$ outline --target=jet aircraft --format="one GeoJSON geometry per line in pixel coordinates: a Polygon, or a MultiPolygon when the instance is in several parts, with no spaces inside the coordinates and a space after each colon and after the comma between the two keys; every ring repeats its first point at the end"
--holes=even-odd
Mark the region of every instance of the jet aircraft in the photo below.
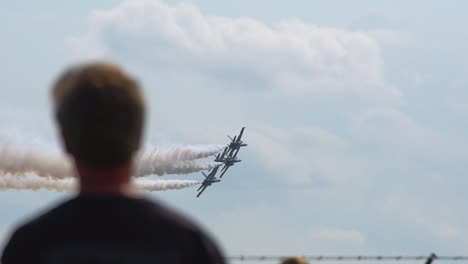
{"type": "MultiPolygon", "coordinates": [[[[215,160],[215,162],[221,162],[225,164],[221,170],[222,174],[218,177],[221,178],[223,178],[222,177],[228,169],[228,168],[232,166],[236,163],[240,162],[242,161],[235,156],[230,156],[225,154],[228,152],[229,152],[229,147],[226,147],[222,154],[220,155],[219,153],[215,160]]],[[[233,154],[237,155],[238,151],[237,151],[233,154]]]]}
{"type": "Polygon", "coordinates": [[[243,135],[245,128],[246,127],[242,127],[240,133],[232,138],[228,135],[228,136],[231,140],[230,144],[225,148],[222,154],[217,156],[215,160],[217,162],[221,162],[225,163],[221,171],[222,172],[219,178],[222,178],[226,171],[232,166],[236,163],[241,162],[241,160],[237,158],[237,155],[241,147],[247,146],[249,144],[244,143],[241,139],[243,135]]]}
{"type": "Polygon", "coordinates": [[[204,192],[207,187],[214,183],[222,181],[219,179],[215,177],[217,176],[215,176],[219,168],[219,166],[217,166],[213,168],[209,174],[210,175],[206,175],[203,171],[202,173],[205,177],[205,179],[197,190],[198,194],[197,193],[197,198],[204,192]]]}
{"type": "Polygon", "coordinates": [[[237,156],[237,152],[239,151],[241,147],[248,146],[248,144],[244,143],[241,139],[244,132],[245,127],[242,127],[242,128],[238,136],[237,135],[232,138],[228,135],[228,138],[231,139],[231,143],[228,146],[229,150],[228,155],[231,156],[237,156]]]}
{"type": "Polygon", "coordinates": [[[228,135],[231,141],[224,149],[222,153],[218,153],[214,161],[222,163],[223,168],[221,170],[221,174],[218,179],[216,176],[217,172],[220,166],[214,167],[208,175],[202,172],[205,177],[205,179],[197,190],[198,194],[197,195],[197,199],[204,192],[207,187],[212,185],[213,183],[220,182],[220,178],[225,174],[228,169],[236,163],[240,162],[242,161],[236,157],[241,147],[247,146],[248,145],[241,140],[244,132],[245,128],[246,127],[242,127],[240,133],[232,138],[228,135]]]}

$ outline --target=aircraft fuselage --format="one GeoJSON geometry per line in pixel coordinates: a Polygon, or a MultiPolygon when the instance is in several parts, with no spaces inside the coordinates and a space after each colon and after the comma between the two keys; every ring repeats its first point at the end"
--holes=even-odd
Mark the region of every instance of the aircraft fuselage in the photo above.
{"type": "Polygon", "coordinates": [[[232,142],[234,143],[230,143],[229,148],[232,149],[236,149],[241,147],[248,146],[248,144],[246,143],[242,143],[232,142]]]}
{"type": "Polygon", "coordinates": [[[241,160],[226,160],[224,163],[225,165],[230,166],[234,165],[236,163],[241,162],[241,160]]]}
{"type": "Polygon", "coordinates": [[[220,182],[220,180],[218,179],[214,179],[212,180],[206,180],[201,184],[210,185],[213,183],[220,182]]]}
{"type": "Polygon", "coordinates": [[[241,160],[236,158],[231,158],[227,157],[229,158],[217,158],[216,157],[215,162],[221,162],[225,164],[233,164],[239,162],[241,162],[241,160]]]}

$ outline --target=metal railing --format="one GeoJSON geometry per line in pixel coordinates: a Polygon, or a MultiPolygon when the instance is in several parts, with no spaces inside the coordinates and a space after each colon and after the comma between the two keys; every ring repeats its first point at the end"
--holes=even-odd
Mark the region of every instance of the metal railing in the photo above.
{"type": "MultiPolygon", "coordinates": [[[[386,256],[382,255],[382,256],[359,255],[355,256],[345,256],[307,255],[295,256],[297,257],[301,257],[309,261],[376,261],[418,261],[425,260],[425,264],[431,264],[434,260],[447,261],[468,261],[468,256],[437,256],[436,254],[432,254],[428,256],[406,256],[402,255],[386,256]]],[[[288,256],[246,255],[237,255],[228,257],[229,261],[280,261],[293,256],[288,256]]]]}

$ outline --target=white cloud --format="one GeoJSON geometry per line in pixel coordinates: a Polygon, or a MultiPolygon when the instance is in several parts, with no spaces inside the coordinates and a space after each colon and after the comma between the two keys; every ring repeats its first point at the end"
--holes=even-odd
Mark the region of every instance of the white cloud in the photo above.
{"type": "Polygon", "coordinates": [[[256,144],[251,146],[261,160],[271,171],[280,175],[286,180],[295,184],[303,183],[324,182],[327,184],[345,184],[352,180],[356,183],[362,175],[363,168],[361,163],[356,159],[349,155],[348,145],[343,139],[332,133],[318,127],[305,127],[295,128],[258,128],[254,131],[249,131],[249,139],[256,144]]]}
{"type": "Polygon", "coordinates": [[[462,230],[461,230],[457,227],[447,224],[441,224],[438,226],[434,227],[432,231],[437,237],[445,239],[454,239],[461,236],[462,234],[462,230]]]}
{"type": "Polygon", "coordinates": [[[460,102],[457,101],[459,100],[452,100],[449,102],[449,106],[454,112],[455,113],[464,117],[468,117],[468,103],[460,102]]]}
{"type": "Polygon", "coordinates": [[[357,137],[370,146],[379,147],[383,146],[387,149],[414,156],[416,155],[420,158],[424,158],[438,161],[457,160],[464,160],[468,157],[463,138],[458,138],[453,135],[447,135],[437,129],[425,124],[420,123],[409,115],[397,109],[387,108],[374,108],[366,111],[362,114],[354,118],[353,131],[357,137]]]}
{"type": "Polygon", "coordinates": [[[278,89],[286,94],[301,95],[307,93],[321,94],[338,93],[372,96],[391,95],[399,95],[398,90],[385,83],[382,74],[382,62],[378,43],[369,33],[306,24],[299,20],[282,21],[269,25],[255,19],[222,17],[203,14],[196,6],[189,4],[170,5],[161,1],[145,0],[132,1],[126,0],[116,7],[105,11],[94,11],[91,16],[89,31],[83,35],[70,38],[69,42],[79,59],[105,57],[133,63],[141,64],[161,70],[183,72],[195,72],[213,79],[222,79],[227,83],[236,83],[240,86],[248,85],[252,90],[257,87],[278,89]]]}
{"type": "Polygon", "coordinates": [[[420,234],[427,234],[433,239],[435,244],[452,244],[450,251],[456,251],[461,249],[465,250],[468,245],[468,241],[467,237],[468,231],[464,225],[463,219],[465,219],[466,211],[460,210],[459,205],[447,199],[434,198],[429,194],[424,194],[420,193],[416,194],[397,190],[389,193],[382,201],[378,201],[375,205],[378,213],[395,223],[404,223],[405,226],[420,234]],[[452,204],[452,207],[446,205],[452,204]]]}
{"type": "Polygon", "coordinates": [[[316,230],[314,230],[313,234],[317,239],[322,240],[329,242],[350,243],[364,244],[366,241],[366,236],[358,230],[352,229],[346,229],[323,227],[316,230]]]}
{"type": "Polygon", "coordinates": [[[305,224],[299,219],[295,219],[294,214],[288,215],[285,219],[278,214],[284,213],[284,209],[274,208],[266,204],[260,204],[253,202],[250,207],[236,208],[232,211],[227,211],[223,213],[215,213],[210,219],[212,223],[211,227],[215,232],[215,234],[223,234],[223,245],[231,255],[241,254],[252,255],[265,254],[278,255],[289,254],[293,255],[312,254],[316,252],[320,254],[335,253],[343,253],[357,251],[361,252],[367,248],[367,239],[365,234],[357,229],[332,226],[323,226],[317,223],[312,219],[305,224]],[[250,235],[252,230],[255,235],[250,235]]]}
{"type": "Polygon", "coordinates": [[[385,45],[398,46],[402,46],[409,45],[411,41],[411,35],[407,32],[400,31],[389,29],[373,29],[366,32],[380,43],[385,45]]]}

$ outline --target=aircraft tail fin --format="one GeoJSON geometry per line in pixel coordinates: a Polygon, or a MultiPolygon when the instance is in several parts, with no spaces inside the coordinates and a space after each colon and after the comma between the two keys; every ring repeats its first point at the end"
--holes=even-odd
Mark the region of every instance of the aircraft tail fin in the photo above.
{"type": "Polygon", "coordinates": [[[245,127],[242,127],[242,128],[238,137],[237,143],[238,142],[242,141],[241,140],[241,138],[244,132],[245,127]]]}

